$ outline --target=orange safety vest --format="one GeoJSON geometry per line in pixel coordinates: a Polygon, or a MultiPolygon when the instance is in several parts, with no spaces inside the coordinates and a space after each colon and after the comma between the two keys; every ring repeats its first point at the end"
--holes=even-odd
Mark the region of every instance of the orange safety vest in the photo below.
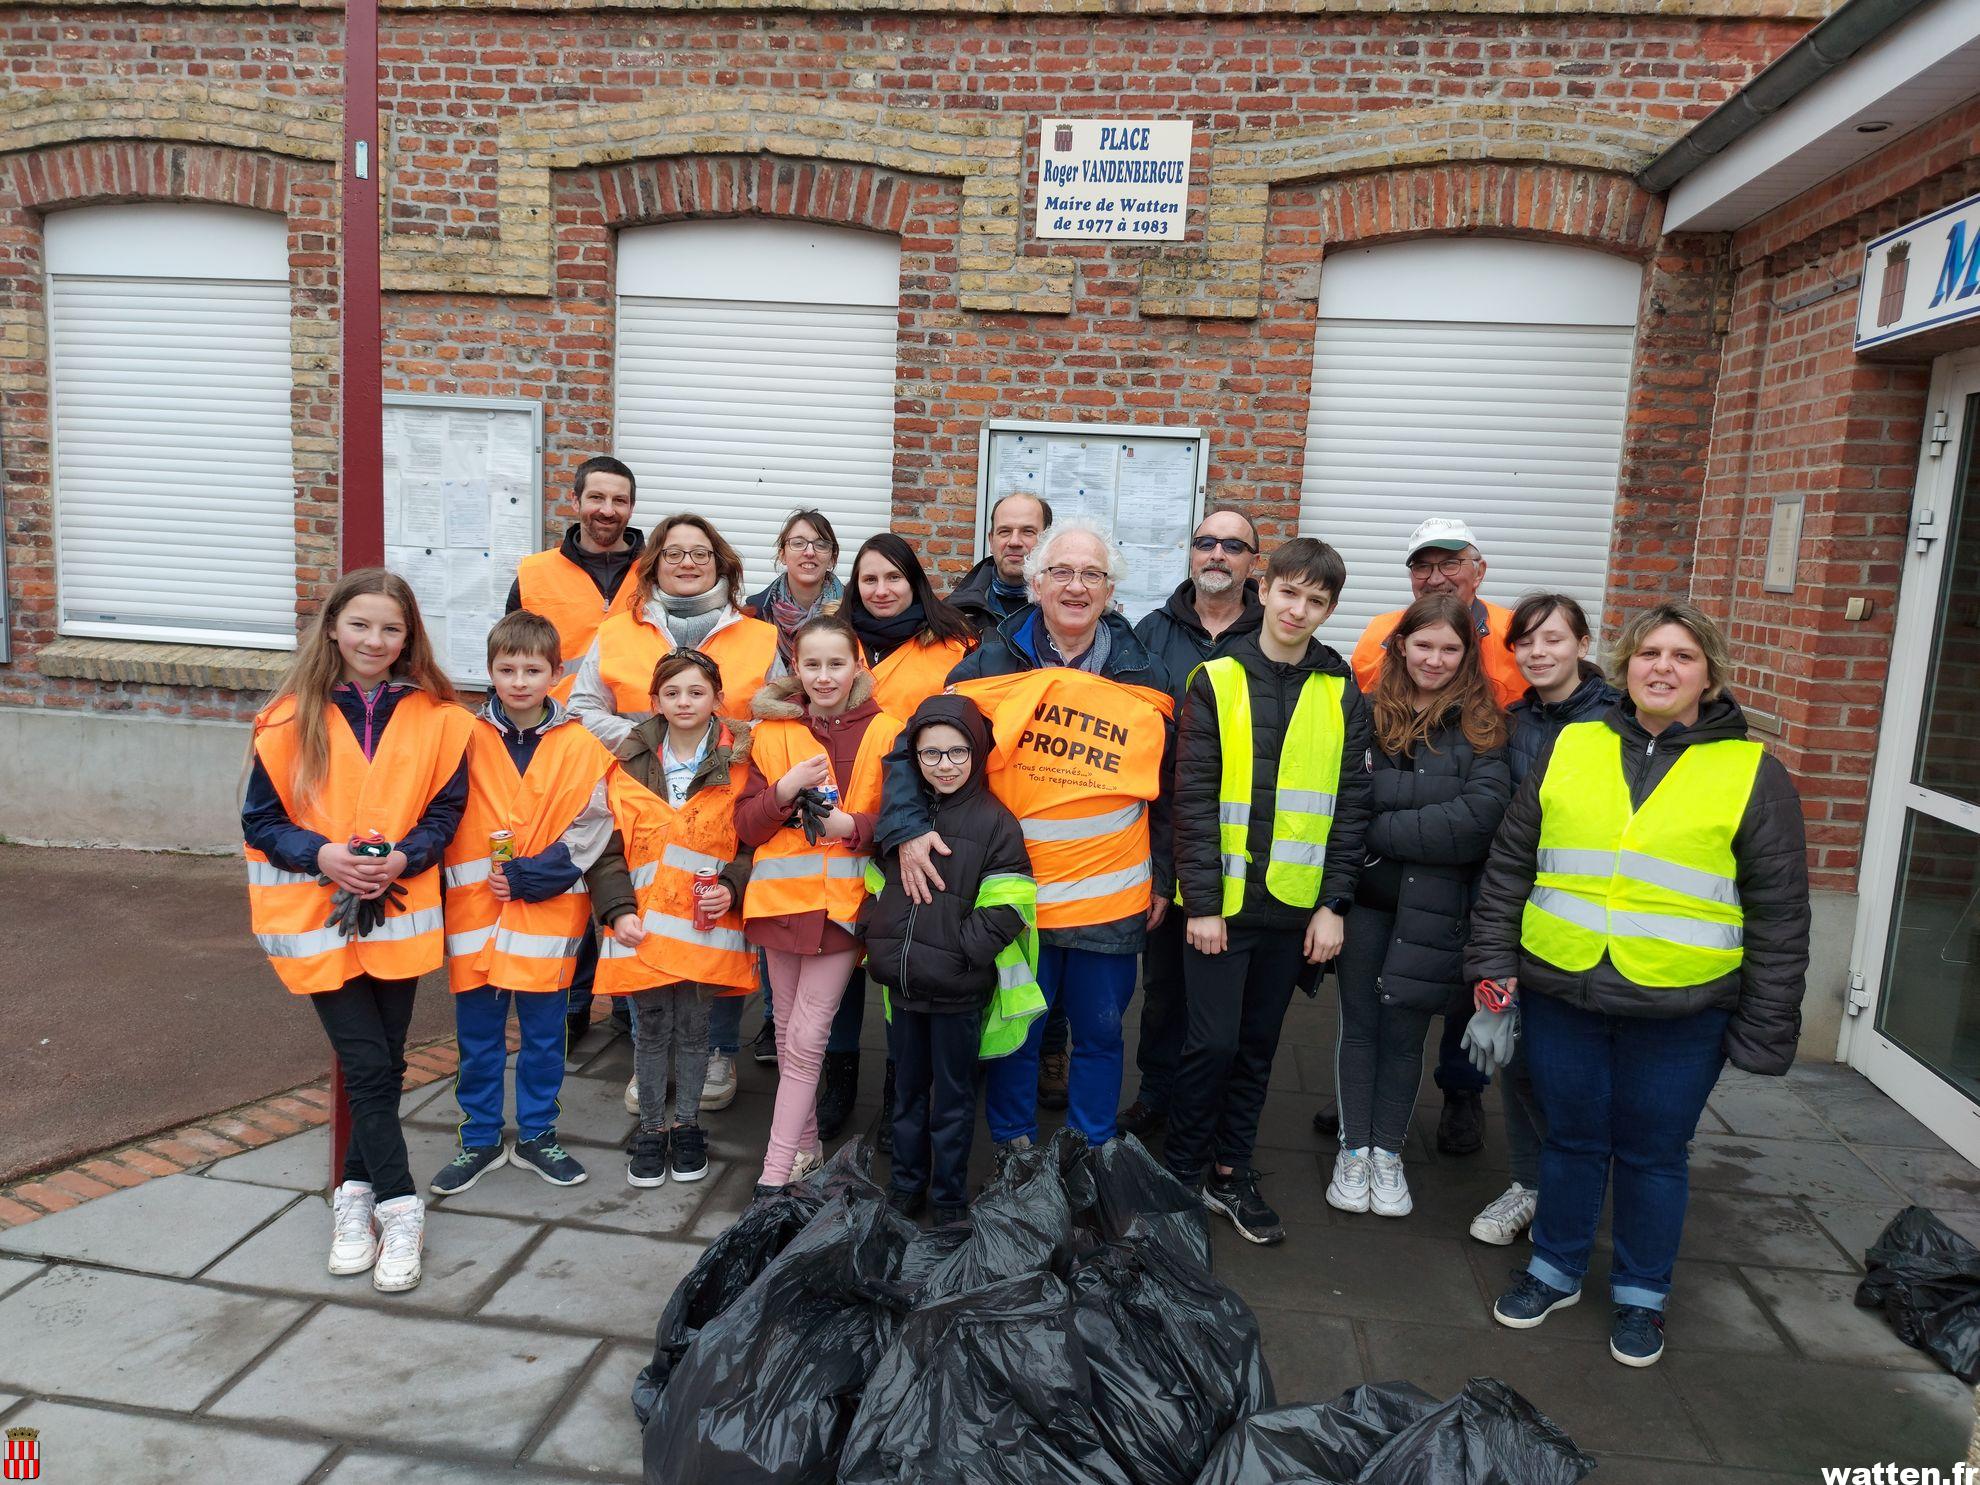
{"type": "Polygon", "coordinates": [[[590,575],[564,555],[561,546],[523,558],[516,570],[520,607],[550,620],[559,632],[563,671],[551,694],[561,701],[567,701],[580,666],[605,616],[629,609],[636,587],[628,567],[613,598],[604,599],[590,575]]]}
{"type": "MultiPolygon", "coordinates": [[[[310,800],[297,799],[293,781],[300,748],[293,696],[280,698],[255,717],[252,746],[292,821],[337,843],[376,830],[388,841],[399,842],[417,823],[428,804],[452,779],[468,746],[475,719],[465,709],[416,690],[400,699],[372,758],[367,759],[349,727],[334,708],[326,708],[329,754],[327,773],[310,800]]],[[[278,868],[263,852],[246,846],[251,928],[280,978],[293,994],[334,992],[361,973],[384,979],[411,979],[439,968],[445,954],[439,865],[401,879],[407,896],[374,932],[356,941],[326,922],[336,888],[313,872],[295,873],[278,868]]]]}
{"type": "Polygon", "coordinates": [[[990,789],[1018,818],[1037,883],[1037,925],[1042,930],[1114,923],[1147,910],[1152,897],[1152,864],[1147,804],[1160,794],[1162,761],[1173,700],[1167,693],[1063,667],[1045,667],[1021,673],[961,681],[953,690],[974,700],[990,721],[996,744],[985,775],[990,789]]]}
{"type": "MultiPolygon", "coordinates": [[[[813,846],[799,829],[786,825],[755,852],[744,904],[745,920],[825,911],[830,922],[854,934],[858,913],[867,894],[865,871],[869,856],[854,852],[845,841],[821,839],[813,846]]],[[[883,762],[902,729],[901,720],[882,712],[871,719],[858,747],[851,779],[841,784],[840,807],[848,813],[877,813],[881,805],[883,762]]],[[[753,760],[772,786],[798,762],[827,751],[802,720],[774,719],[758,721],[751,742],[753,760]]]]}
{"type": "Polygon", "coordinates": [[[897,647],[876,666],[868,666],[874,682],[873,698],[885,713],[904,721],[911,718],[922,702],[946,689],[948,673],[969,653],[970,645],[960,640],[922,642],[918,639],[897,647]]]}
{"type": "MultiPolygon", "coordinates": [[[[609,796],[647,937],[636,950],[623,947],[608,932],[602,937],[600,961],[594,988],[599,995],[618,995],[684,981],[726,987],[726,993],[740,994],[757,987],[757,957],[744,936],[741,905],[737,902],[708,929],[695,928],[693,884],[697,871],[721,871],[740,851],[734,824],[734,805],[748,774],[748,757],[733,762],[727,782],[695,792],[678,810],[616,764],[610,777],[609,796]]],[[[729,746],[732,739],[724,728],[720,745],[729,746]]]]}
{"type": "Polygon", "coordinates": [[[519,774],[496,725],[479,718],[468,747],[469,798],[459,826],[442,859],[449,988],[458,993],[488,985],[521,993],[565,990],[573,980],[589,913],[589,898],[582,879],[567,892],[543,902],[499,901],[490,890],[490,832],[509,829],[515,856],[533,856],[551,847],[582,811],[612,765],[612,756],[582,725],[569,718],[543,734],[525,772],[519,774]]]}
{"type": "MultiPolygon", "coordinates": [[[[1489,632],[1479,637],[1481,662],[1501,710],[1522,697],[1529,686],[1505,641],[1511,627],[1512,611],[1484,602],[1489,632]]],[[[1397,610],[1375,616],[1358,639],[1350,661],[1360,690],[1371,691],[1387,657],[1386,643],[1397,626],[1405,610],[1397,610]]]]}
{"type": "MultiPolygon", "coordinates": [[[[651,681],[656,664],[675,647],[670,636],[630,608],[611,614],[600,624],[597,637],[600,677],[613,696],[618,715],[637,721],[651,715],[651,681]]],[[[776,656],[777,630],[773,624],[737,614],[725,619],[698,647],[716,663],[722,677],[723,716],[746,718],[752,700],[776,656]]]]}

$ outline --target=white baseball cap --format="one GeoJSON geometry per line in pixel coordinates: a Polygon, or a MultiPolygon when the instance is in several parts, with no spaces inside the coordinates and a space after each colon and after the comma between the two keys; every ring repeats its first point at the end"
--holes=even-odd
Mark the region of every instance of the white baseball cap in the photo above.
{"type": "Polygon", "coordinates": [[[1450,517],[1432,517],[1422,522],[1411,534],[1405,554],[1406,561],[1425,548],[1436,548],[1453,551],[1475,548],[1479,545],[1468,524],[1461,519],[1450,517]]]}

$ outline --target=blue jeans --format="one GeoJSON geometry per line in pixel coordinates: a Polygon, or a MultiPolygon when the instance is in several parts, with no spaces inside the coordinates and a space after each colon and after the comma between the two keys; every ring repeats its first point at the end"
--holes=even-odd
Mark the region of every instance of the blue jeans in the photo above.
{"type": "Polygon", "coordinates": [[[1444,1017],[1434,1078],[1435,1085],[1447,1095],[1456,1092],[1482,1093],[1490,1084],[1490,1078],[1474,1065],[1462,1045],[1463,1035],[1471,1017],[1472,1011],[1468,1008],[1459,1014],[1451,1014],[1444,1017]]]}
{"type": "Polygon", "coordinates": [[[866,1000],[867,981],[863,971],[856,969],[850,976],[831,1025],[825,1050],[829,1054],[860,1051],[866,1000]]]}
{"type": "MultiPolygon", "coordinates": [[[[1049,1007],[1065,1006],[1072,1039],[1067,1122],[1096,1146],[1114,1138],[1124,1062],[1121,1017],[1133,995],[1138,961],[1135,954],[1109,954],[1047,945],[1041,948],[1037,979],[1049,1007]]],[[[1000,1143],[1022,1136],[1037,1138],[1037,1069],[1049,1011],[1033,1021],[1025,1042],[1017,1052],[988,1062],[985,1095],[986,1120],[993,1138],[1000,1143]]]]}
{"type": "Polygon", "coordinates": [[[458,1134],[464,1148],[485,1148],[500,1143],[504,1126],[504,1073],[506,1062],[506,1026],[512,1001],[521,1036],[515,1072],[515,1126],[521,1139],[534,1139],[555,1127],[564,1072],[565,998],[554,992],[512,992],[486,986],[453,995],[459,1057],[455,1094],[463,1115],[458,1134]]]}
{"type": "Polygon", "coordinates": [[[1533,1253],[1527,1271],[1557,1289],[1576,1291],[1586,1273],[1608,1182],[1614,1184],[1613,1246],[1610,1290],[1613,1302],[1663,1310],[1679,1249],[1688,1197],[1688,1145],[1725,1060],[1722,1042],[1731,1011],[1718,1008],[1671,1020],[1618,1016],[1583,1010],[1544,994],[1520,997],[1526,1058],[1546,1126],[1540,1162],[1538,1208],[1532,1231],[1533,1253]]]}
{"type": "Polygon", "coordinates": [[[710,1008],[708,1038],[711,1053],[718,1053],[733,1059],[738,1055],[740,1046],[740,1022],[745,1004],[752,998],[754,992],[720,997],[713,1001],[710,1008]]]}

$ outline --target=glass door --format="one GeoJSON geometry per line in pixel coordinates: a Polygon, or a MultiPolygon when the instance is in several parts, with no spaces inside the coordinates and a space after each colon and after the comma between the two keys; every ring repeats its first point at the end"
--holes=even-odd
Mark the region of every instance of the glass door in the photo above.
{"type": "Polygon", "coordinates": [[[1980,356],[1964,354],[1940,362],[1929,407],[1948,416],[1942,452],[1922,459],[1907,553],[1861,883],[1855,971],[1866,980],[1847,1043],[1848,1060],[1968,1158],[1980,1163],[1980,356]]]}

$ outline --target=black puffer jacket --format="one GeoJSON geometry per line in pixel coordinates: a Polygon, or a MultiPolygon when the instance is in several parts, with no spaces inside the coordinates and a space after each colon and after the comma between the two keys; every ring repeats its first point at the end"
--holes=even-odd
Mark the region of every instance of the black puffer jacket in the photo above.
{"type": "MultiPolygon", "coordinates": [[[[1251,810],[1247,846],[1251,861],[1243,905],[1234,922],[1244,926],[1303,929],[1314,909],[1289,906],[1270,895],[1263,878],[1271,843],[1278,770],[1287,729],[1304,685],[1312,674],[1343,676],[1344,749],[1334,820],[1328,840],[1319,902],[1353,897],[1359,876],[1370,803],[1370,776],[1365,766],[1372,735],[1367,707],[1346,661],[1335,650],[1313,639],[1300,661],[1285,666],[1265,657],[1255,631],[1232,644],[1227,654],[1245,669],[1252,715],[1253,747],[1251,810]]],[[[1198,672],[1189,687],[1178,724],[1174,806],[1175,864],[1183,911],[1189,917],[1217,916],[1221,911],[1222,867],[1218,825],[1223,756],[1215,697],[1209,676],[1198,672]]]]}
{"type": "Polygon", "coordinates": [[[1029,606],[1028,599],[1006,600],[994,592],[992,585],[995,569],[995,558],[985,557],[976,563],[951,591],[947,601],[963,613],[980,632],[994,628],[1012,613],[1029,606]]]}
{"type": "MultiPolygon", "coordinates": [[[[1396,756],[1375,745],[1370,752],[1372,799],[1357,903],[1394,912],[1394,926],[1377,985],[1383,1002],[1444,1014],[1470,1004],[1470,982],[1464,977],[1467,922],[1480,875],[1511,796],[1510,768],[1504,747],[1479,751],[1466,739],[1454,710],[1443,718],[1426,745],[1396,756]]],[[[1346,930],[1353,935],[1363,915],[1353,914],[1346,930]]]]}
{"type": "Polygon", "coordinates": [[[926,728],[946,722],[968,735],[973,751],[970,777],[958,791],[945,797],[916,777],[922,802],[952,853],[939,864],[946,886],[928,905],[915,905],[900,886],[897,851],[878,858],[886,883],[881,893],[869,897],[862,911],[869,977],[890,989],[895,1006],[950,1013],[981,1011],[996,986],[995,955],[1019,934],[1024,922],[1016,907],[975,907],[976,894],[985,877],[1003,874],[1030,877],[1031,867],[1016,817],[985,787],[983,767],[993,748],[989,725],[977,707],[965,697],[939,694],[921,704],[900,736],[911,751],[926,728]]]}
{"type": "Polygon", "coordinates": [[[1576,722],[1600,719],[1621,696],[1594,665],[1583,661],[1580,668],[1581,683],[1562,703],[1544,703],[1531,688],[1507,710],[1513,729],[1508,748],[1514,788],[1518,787],[1564,726],[1576,722]]]}
{"type": "MultiPolygon", "coordinates": [[[[1729,1060],[1742,1071],[1778,1075],[1792,1064],[1799,1033],[1811,924],[1803,815],[1797,790],[1786,768],[1770,754],[1763,757],[1733,846],[1744,922],[1743,962],[1740,971],[1691,987],[1651,988],[1626,980],[1605,957],[1587,972],[1567,972],[1521,951],[1521,913],[1532,886],[1541,825],[1539,795],[1552,745],[1516,794],[1487,866],[1465,960],[1472,979],[1518,977],[1522,992],[1554,995],[1576,1006],[1608,1014],[1676,1018],[1718,1006],[1734,1011],[1724,1042],[1729,1060]]],[[[1640,808],[1689,744],[1747,737],[1744,715],[1730,696],[1705,703],[1696,724],[1652,736],[1636,718],[1634,704],[1625,698],[1610,709],[1603,721],[1623,737],[1622,763],[1633,808],[1640,808]]]]}
{"type": "Polygon", "coordinates": [[[1195,586],[1185,579],[1162,606],[1143,616],[1134,626],[1134,634],[1167,671],[1176,701],[1180,704],[1196,667],[1202,662],[1230,652],[1233,645],[1246,634],[1257,634],[1264,617],[1256,583],[1246,582],[1243,593],[1243,608],[1238,618],[1217,636],[1209,635],[1194,607],[1195,586]]]}

